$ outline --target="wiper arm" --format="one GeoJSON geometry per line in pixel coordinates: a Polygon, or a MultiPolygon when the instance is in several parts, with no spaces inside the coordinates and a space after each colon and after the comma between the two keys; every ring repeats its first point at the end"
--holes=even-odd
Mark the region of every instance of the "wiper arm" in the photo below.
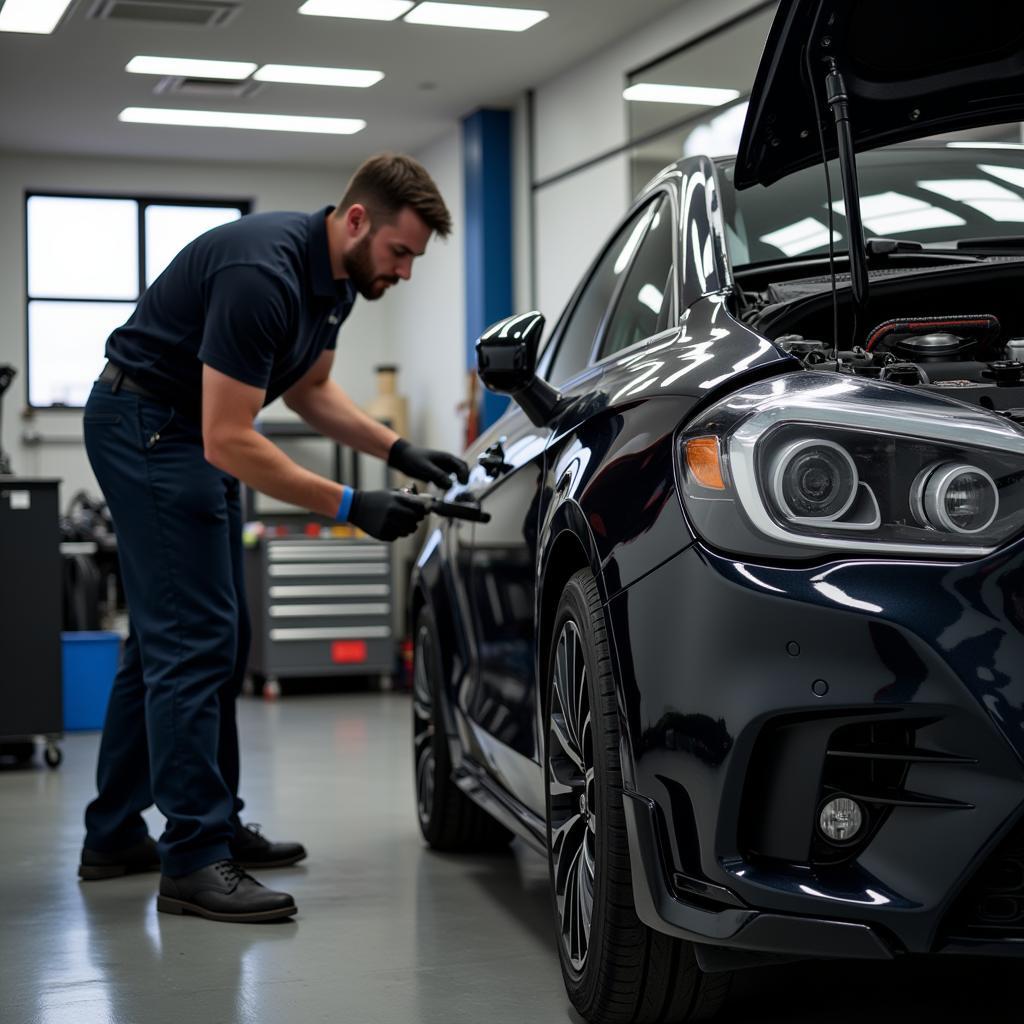
{"type": "Polygon", "coordinates": [[[929,257],[938,257],[951,263],[966,262],[978,262],[981,257],[948,248],[929,247],[919,242],[905,239],[873,237],[865,240],[865,246],[869,259],[879,260],[894,255],[919,255],[929,257]]]}
{"type": "Polygon", "coordinates": [[[1024,235],[1002,235],[1000,236],[982,236],[960,239],[956,243],[957,250],[987,250],[1010,251],[1024,250],[1024,235]]]}

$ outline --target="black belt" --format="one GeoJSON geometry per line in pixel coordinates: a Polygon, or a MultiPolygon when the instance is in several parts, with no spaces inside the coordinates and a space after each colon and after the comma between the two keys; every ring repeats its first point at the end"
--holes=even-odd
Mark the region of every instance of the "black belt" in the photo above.
{"type": "Polygon", "coordinates": [[[108,361],[99,376],[98,380],[111,385],[111,390],[115,393],[121,390],[139,395],[143,397],[158,401],[165,401],[157,395],[135,382],[132,378],[128,376],[122,368],[108,361]]]}

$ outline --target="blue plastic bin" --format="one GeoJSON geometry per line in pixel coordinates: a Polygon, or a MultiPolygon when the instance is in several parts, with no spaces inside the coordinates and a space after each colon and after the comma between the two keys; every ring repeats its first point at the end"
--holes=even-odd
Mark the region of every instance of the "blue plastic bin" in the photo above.
{"type": "Polygon", "coordinates": [[[62,633],[63,681],[63,718],[65,731],[102,729],[108,700],[120,659],[121,639],[119,633],[106,631],[70,631],[62,633]]]}

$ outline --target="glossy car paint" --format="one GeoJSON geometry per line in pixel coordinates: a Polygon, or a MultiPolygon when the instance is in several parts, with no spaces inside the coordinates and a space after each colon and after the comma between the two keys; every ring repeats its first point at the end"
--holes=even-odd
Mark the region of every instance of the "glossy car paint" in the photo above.
{"type": "Polygon", "coordinates": [[[714,164],[699,157],[681,162],[654,182],[634,206],[668,189],[678,221],[676,326],[592,366],[560,388],[563,397],[552,423],[538,429],[515,407],[469,452],[474,459],[500,439],[506,467],[490,475],[480,465],[450,498],[477,501],[492,517],[487,525],[456,522],[435,527],[414,571],[411,612],[429,601],[437,619],[447,683],[443,712],[457,781],[463,789],[538,849],[544,849],[542,733],[552,612],[562,584],[575,568],[590,567],[604,599],[616,666],[624,747],[622,757],[637,912],[647,924],[700,942],[705,967],[735,965],[711,956],[710,945],[791,955],[889,957],[903,951],[1024,951],[1024,943],[959,929],[952,911],[960,892],[1023,813],[1024,687],[1018,667],[1024,652],[1024,540],[981,561],[959,564],[867,559],[780,567],[726,559],[703,547],[688,526],[675,484],[674,434],[700,409],[746,382],[800,370],[799,364],[735,319],[714,164]],[[829,751],[836,732],[866,729],[908,737],[896,792],[873,792],[871,839],[861,851],[831,863],[813,864],[814,827],[824,780],[846,754],[829,751]]]}

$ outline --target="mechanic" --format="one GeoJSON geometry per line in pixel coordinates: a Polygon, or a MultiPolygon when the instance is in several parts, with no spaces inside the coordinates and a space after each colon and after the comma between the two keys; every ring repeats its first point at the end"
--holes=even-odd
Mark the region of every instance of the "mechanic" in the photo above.
{"type": "Polygon", "coordinates": [[[253,426],[260,408],[278,397],[326,437],[382,459],[403,474],[447,488],[452,473],[465,482],[469,470],[456,456],[415,446],[361,411],[330,376],[336,337],[358,294],[372,301],[409,275],[432,234],[449,235],[450,214],[427,170],[408,156],[385,154],[368,159],[355,173],[340,203],[312,214],[281,212],[253,215],[211,230],[186,246],[144,294],[130,320],[108,338],[105,366],[85,406],[84,430],[87,453],[114,520],[131,628],[108,706],[97,768],[98,797],[88,806],[79,877],[93,880],[160,868],[158,910],[230,921],[260,921],[295,914],[293,898],[258,884],[245,868],[291,865],[307,855],[300,843],[269,842],[254,826],[242,826],[235,705],[245,670],[250,635],[243,581],[239,481],[272,497],[354,526],[388,542],[415,531],[426,505],[396,491],[358,491],[301,468],[253,426]],[[141,812],[154,803],[168,820],[159,844],[150,839],[141,812]]]}

